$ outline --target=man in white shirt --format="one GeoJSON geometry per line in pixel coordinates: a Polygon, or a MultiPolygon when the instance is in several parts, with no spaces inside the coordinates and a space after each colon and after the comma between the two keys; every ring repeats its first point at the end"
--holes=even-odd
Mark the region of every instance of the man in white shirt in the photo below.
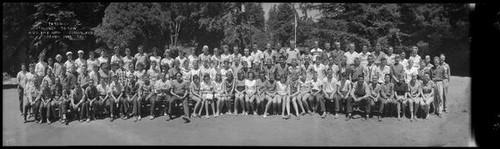
{"type": "Polygon", "coordinates": [[[313,56],[313,60],[316,60],[318,56],[322,55],[323,51],[323,50],[319,48],[319,43],[318,41],[314,41],[314,46],[312,50],[311,48],[311,52],[313,56]]]}
{"type": "Polygon", "coordinates": [[[119,47],[117,46],[115,46],[113,50],[114,50],[114,54],[111,58],[111,63],[115,63],[117,62],[121,64],[119,65],[123,65],[122,61],[123,63],[122,57],[119,52],[119,47]]]}
{"type": "Polygon", "coordinates": [[[271,46],[271,44],[269,43],[266,44],[266,49],[263,54],[264,56],[264,62],[266,62],[270,59],[272,61],[274,61],[273,55],[274,57],[275,53],[272,49],[271,46]]]}
{"type": "Polygon", "coordinates": [[[386,74],[390,74],[391,69],[390,66],[387,65],[387,60],[384,58],[382,58],[381,61],[381,63],[379,67],[377,67],[376,71],[377,75],[379,78],[378,82],[380,83],[384,83],[385,81],[385,76],[386,74]]]}
{"type": "Polygon", "coordinates": [[[41,53],[39,56],[39,59],[38,63],[36,63],[35,67],[35,71],[38,76],[42,78],[45,76],[45,72],[47,67],[47,64],[43,61],[45,57],[45,53],[41,53]]]}
{"type": "Polygon", "coordinates": [[[418,50],[417,46],[413,46],[412,48],[412,52],[409,58],[409,60],[412,60],[414,65],[415,63],[417,65],[415,65],[412,66],[417,68],[417,69],[421,66],[417,64],[421,64],[420,63],[421,58],[418,54],[418,50]]]}
{"type": "Polygon", "coordinates": [[[194,66],[193,65],[198,58],[198,57],[194,55],[194,49],[195,51],[194,47],[193,47],[189,49],[189,53],[187,54],[189,54],[187,58],[189,62],[189,69],[193,69],[194,66]]]}
{"type": "Polygon", "coordinates": [[[253,58],[253,59],[252,63],[256,63],[262,60],[264,56],[263,52],[262,51],[258,49],[258,47],[257,43],[254,43],[252,48],[252,52],[251,55],[253,58]]]}
{"type": "Polygon", "coordinates": [[[98,57],[99,65],[100,66],[104,63],[108,64],[109,62],[109,60],[107,56],[107,53],[105,49],[101,48],[101,53],[99,59],[98,57]]]}
{"type": "Polygon", "coordinates": [[[345,55],[347,59],[346,62],[347,66],[349,66],[354,63],[354,59],[357,57],[359,57],[359,55],[356,51],[355,53],[355,45],[354,43],[350,43],[349,46],[349,51],[344,53],[344,55],[345,55]]]}
{"type": "Polygon", "coordinates": [[[233,59],[232,60],[231,54],[229,50],[229,47],[230,46],[226,45],[221,46],[223,47],[223,54],[221,56],[222,61],[224,62],[225,61],[229,61],[227,62],[232,63],[233,59]]]}
{"type": "MultiPolygon", "coordinates": [[[[389,66],[394,64],[396,54],[394,53],[393,48],[392,46],[389,46],[388,49],[386,57],[387,57],[387,65],[389,65],[389,66]]],[[[383,77],[382,75],[381,77],[383,77]]]]}
{"type": "Polygon", "coordinates": [[[373,54],[375,59],[375,63],[376,65],[380,65],[381,60],[382,58],[386,58],[387,60],[386,55],[383,51],[382,53],[381,48],[382,48],[381,46],[378,42],[377,45],[376,45],[373,53],[371,54],[373,54]]]}
{"type": "Polygon", "coordinates": [[[122,58],[123,62],[123,67],[124,67],[126,71],[130,71],[129,70],[130,63],[133,63],[134,59],[135,58],[131,56],[130,48],[126,48],[125,51],[126,56],[125,56],[122,58]]]}
{"type": "MultiPolygon", "coordinates": [[[[67,52],[66,55],[67,56],[67,60],[64,64],[64,66],[68,72],[69,71],[72,70],[73,67],[75,67],[75,63],[73,59],[72,60],[73,53],[71,52],[67,52]]],[[[71,73],[73,73],[72,71],[71,73]]]]}
{"type": "Polygon", "coordinates": [[[406,57],[406,52],[402,51],[401,50],[400,57],[400,62],[404,67],[405,69],[408,64],[408,59],[406,57]]]}
{"type": "Polygon", "coordinates": [[[148,60],[148,56],[145,52],[144,54],[144,47],[141,43],[138,47],[138,52],[134,57],[136,61],[135,68],[138,68],[138,64],[141,63],[144,68],[147,68],[148,64],[147,66],[148,60]]]}
{"type": "Polygon", "coordinates": [[[318,80],[323,80],[325,76],[324,73],[326,72],[323,72],[327,69],[326,68],[323,64],[320,63],[321,59],[319,56],[317,60],[313,60],[315,63],[316,64],[309,66],[316,72],[318,80]]]}
{"type": "Polygon", "coordinates": [[[300,53],[300,52],[296,47],[295,42],[292,40],[290,40],[290,47],[287,49],[286,50],[287,60],[286,61],[289,65],[292,61],[292,59],[299,59],[300,53]]]}
{"type": "Polygon", "coordinates": [[[375,65],[374,61],[374,57],[373,55],[369,55],[368,57],[367,55],[367,59],[368,63],[364,66],[362,66],[366,68],[368,73],[364,74],[364,78],[366,82],[370,82],[371,81],[370,78],[373,78],[374,75],[379,75],[375,72],[377,72],[377,65],[375,65]]]}
{"type": "MultiPolygon", "coordinates": [[[[100,66],[99,63],[98,59],[95,58],[95,54],[94,51],[90,51],[89,54],[89,59],[87,59],[87,60],[86,64],[87,62],[88,72],[89,72],[93,70],[94,66],[100,66]]],[[[98,80],[94,80],[95,83],[96,81],[96,83],[100,81],[98,80]]]]}
{"type": "Polygon", "coordinates": [[[247,65],[247,67],[251,68],[252,67],[252,63],[251,62],[253,61],[253,57],[251,56],[248,48],[245,48],[244,50],[244,54],[246,55],[242,56],[241,60],[244,61],[246,61],[247,65]]]}
{"type": "Polygon", "coordinates": [[[75,61],[75,64],[77,68],[77,72],[80,76],[81,75],[83,71],[82,68],[83,70],[83,65],[87,65],[86,62],[86,60],[82,57],[84,56],[84,52],[81,50],[79,50],[78,53],[78,57],[75,61]]]}
{"type": "Polygon", "coordinates": [[[210,60],[211,58],[211,56],[208,51],[209,49],[210,48],[206,45],[204,45],[202,49],[202,51],[203,53],[199,55],[199,57],[202,62],[206,62],[210,60]]]}
{"type": "MultiPolygon", "coordinates": [[[[362,67],[363,66],[367,66],[368,62],[368,55],[372,55],[370,54],[372,53],[368,52],[368,47],[367,45],[363,45],[362,50],[361,54],[360,52],[359,54],[361,62],[362,67]]],[[[366,78],[364,79],[368,79],[370,78],[366,78]]]]}

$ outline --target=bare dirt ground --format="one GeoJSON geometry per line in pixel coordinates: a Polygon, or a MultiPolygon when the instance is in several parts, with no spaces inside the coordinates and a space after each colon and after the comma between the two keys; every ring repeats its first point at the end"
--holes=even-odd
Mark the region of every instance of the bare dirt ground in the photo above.
{"type": "Polygon", "coordinates": [[[452,77],[450,87],[450,100],[448,104],[449,110],[441,119],[433,115],[427,120],[420,120],[411,123],[407,118],[399,121],[395,118],[386,118],[380,123],[375,118],[366,120],[358,119],[344,121],[344,115],[335,120],[332,115],[328,115],[324,120],[317,115],[307,115],[299,120],[294,119],[284,120],[277,116],[265,118],[258,116],[246,116],[224,115],[220,117],[207,119],[203,118],[194,118],[191,123],[185,123],[180,117],[167,122],[163,116],[153,120],[145,119],[134,123],[132,119],[124,120],[120,119],[110,122],[106,119],[94,121],[87,123],[74,122],[64,125],[57,122],[49,125],[45,123],[41,124],[32,122],[24,124],[18,108],[18,97],[16,89],[3,89],[3,146],[26,146],[37,145],[43,146],[52,145],[60,146],[83,145],[196,145],[279,146],[467,146],[471,145],[470,108],[470,77],[452,77]]]}

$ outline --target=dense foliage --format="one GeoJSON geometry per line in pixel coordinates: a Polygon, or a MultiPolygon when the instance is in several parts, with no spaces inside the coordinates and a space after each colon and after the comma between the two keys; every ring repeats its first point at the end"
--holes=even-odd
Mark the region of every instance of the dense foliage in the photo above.
{"type": "Polygon", "coordinates": [[[453,69],[453,74],[469,75],[469,62],[462,59],[469,59],[469,11],[465,4],[392,4],[324,3],[319,4],[311,3],[302,3],[298,5],[283,3],[273,6],[268,13],[268,19],[264,20],[264,14],[262,3],[226,3],[113,3],[109,4],[101,3],[3,3],[3,44],[4,72],[14,73],[19,70],[19,66],[16,62],[28,59],[33,61],[43,50],[47,51],[47,57],[54,57],[56,53],[80,50],[89,51],[101,47],[108,49],[112,46],[129,47],[134,53],[138,44],[144,44],[147,50],[156,47],[160,49],[166,47],[183,50],[177,47],[196,47],[196,53],[200,52],[201,46],[208,45],[211,50],[224,44],[235,45],[242,47],[247,47],[256,42],[261,49],[267,42],[282,43],[285,47],[288,40],[294,40],[294,22],[297,15],[297,45],[302,46],[310,46],[313,40],[317,40],[322,43],[327,42],[340,41],[345,44],[349,42],[354,42],[359,51],[363,43],[373,48],[379,45],[383,50],[388,46],[393,46],[398,51],[405,50],[414,45],[419,46],[421,55],[436,55],[442,53],[447,54],[449,63],[453,69]],[[74,41],[63,39],[46,39],[42,35],[30,37],[27,32],[38,26],[43,26],[52,21],[60,21],[65,22],[67,26],[75,27],[79,30],[95,30],[95,36],[84,40],[74,41]],[[305,12],[314,10],[320,12],[320,18],[314,19],[305,12]],[[17,59],[13,61],[7,58],[17,59]]]}

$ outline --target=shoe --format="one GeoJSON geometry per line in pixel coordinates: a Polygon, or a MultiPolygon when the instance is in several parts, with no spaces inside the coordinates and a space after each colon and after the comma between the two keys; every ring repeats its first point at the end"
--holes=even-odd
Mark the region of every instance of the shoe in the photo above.
{"type": "Polygon", "coordinates": [[[323,119],[326,117],[326,113],[324,113],[321,115],[321,119],[322,117],[323,119]]]}
{"type": "Polygon", "coordinates": [[[86,120],[88,124],[90,122],[90,118],[89,118],[86,120]]]}
{"type": "Polygon", "coordinates": [[[40,121],[37,123],[42,124],[43,123],[42,120],[38,120],[40,121]]]}
{"type": "Polygon", "coordinates": [[[296,120],[300,120],[300,116],[296,116],[296,120]]]}
{"type": "Polygon", "coordinates": [[[334,119],[337,119],[338,118],[338,114],[335,114],[334,119]]]}
{"type": "Polygon", "coordinates": [[[348,115],[345,120],[345,121],[349,121],[351,119],[351,115],[348,115]]]}
{"type": "Polygon", "coordinates": [[[190,119],[188,117],[184,116],[182,116],[182,119],[187,123],[191,122],[190,121],[190,119]]]}
{"type": "Polygon", "coordinates": [[[138,118],[134,119],[134,122],[137,122],[138,120],[138,118]]]}
{"type": "Polygon", "coordinates": [[[110,122],[113,122],[114,118],[110,118],[110,122]]]}
{"type": "Polygon", "coordinates": [[[140,115],[138,118],[139,122],[142,118],[140,115]]]}
{"type": "Polygon", "coordinates": [[[257,112],[253,112],[253,115],[257,115],[257,112]]]}
{"type": "Polygon", "coordinates": [[[48,119],[46,120],[49,125],[53,122],[50,121],[50,119],[48,119]]]}
{"type": "Polygon", "coordinates": [[[381,122],[382,121],[381,116],[378,116],[378,122],[381,122]]]}
{"type": "Polygon", "coordinates": [[[166,120],[166,121],[170,121],[171,119],[171,117],[169,115],[166,120]]]}
{"type": "Polygon", "coordinates": [[[266,118],[267,116],[267,114],[264,114],[263,117],[266,118]]]}
{"type": "Polygon", "coordinates": [[[211,118],[207,115],[204,117],[207,119],[211,118]]]}
{"type": "Polygon", "coordinates": [[[365,118],[365,120],[367,120],[369,116],[370,115],[366,115],[365,118]]]}
{"type": "Polygon", "coordinates": [[[153,120],[155,118],[152,116],[150,116],[150,120],[153,120]]]}
{"type": "Polygon", "coordinates": [[[214,118],[217,118],[219,115],[220,114],[214,114],[214,118]]]}
{"type": "Polygon", "coordinates": [[[282,119],[286,119],[286,116],[282,115],[282,119]]]}

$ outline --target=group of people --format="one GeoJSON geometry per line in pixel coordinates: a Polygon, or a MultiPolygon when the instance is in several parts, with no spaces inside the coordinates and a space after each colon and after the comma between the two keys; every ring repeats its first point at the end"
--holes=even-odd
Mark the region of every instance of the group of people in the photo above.
{"type": "Polygon", "coordinates": [[[208,46],[203,46],[201,55],[194,55],[194,49],[178,50],[179,56],[174,58],[171,50],[166,47],[163,56],[158,55],[158,48],[153,48],[150,53],[145,53],[143,45],[137,47],[138,53],[132,56],[130,48],[125,48],[125,57],[120,53],[123,49],[115,45],[112,56],[103,48],[88,52],[89,56],[86,60],[84,51],[79,50],[77,59],[73,61],[73,52],[66,52],[66,62],[59,53],[55,58],[55,63],[52,58],[45,59],[44,53],[40,54],[38,63],[28,64],[28,71],[23,63],[17,77],[19,84],[19,109],[26,123],[28,118],[33,118],[40,123],[46,120],[49,124],[57,120],[67,124],[70,120],[87,121],[108,117],[112,121],[117,118],[140,120],[145,116],[153,119],[161,115],[166,116],[167,121],[179,115],[188,123],[192,117],[200,117],[204,113],[206,118],[217,117],[224,114],[259,115],[266,117],[270,115],[280,115],[284,119],[289,119],[293,115],[298,119],[306,114],[318,114],[324,119],[330,112],[336,120],[343,113],[349,121],[357,112],[366,119],[376,115],[379,122],[384,117],[393,117],[397,116],[398,120],[409,115],[410,121],[416,120],[418,114],[423,119],[427,119],[431,113],[441,117],[441,113],[446,111],[446,102],[448,86],[450,78],[450,69],[443,54],[431,61],[431,57],[427,55],[422,59],[418,54],[418,48],[414,45],[408,58],[404,50],[396,54],[393,47],[384,48],[387,53],[383,52],[380,45],[375,46],[371,53],[368,45],[363,44],[361,53],[356,52],[355,43],[347,43],[345,49],[341,47],[341,42],[334,42],[333,48],[329,43],[325,43],[322,50],[319,46],[319,42],[314,42],[314,46],[301,52],[296,47],[294,42],[290,41],[289,46],[283,48],[279,42],[273,48],[269,42],[264,49],[260,50],[256,43],[240,52],[239,46],[234,46],[231,51],[228,45],[222,45],[220,50],[214,47],[212,55],[208,46]]]}

